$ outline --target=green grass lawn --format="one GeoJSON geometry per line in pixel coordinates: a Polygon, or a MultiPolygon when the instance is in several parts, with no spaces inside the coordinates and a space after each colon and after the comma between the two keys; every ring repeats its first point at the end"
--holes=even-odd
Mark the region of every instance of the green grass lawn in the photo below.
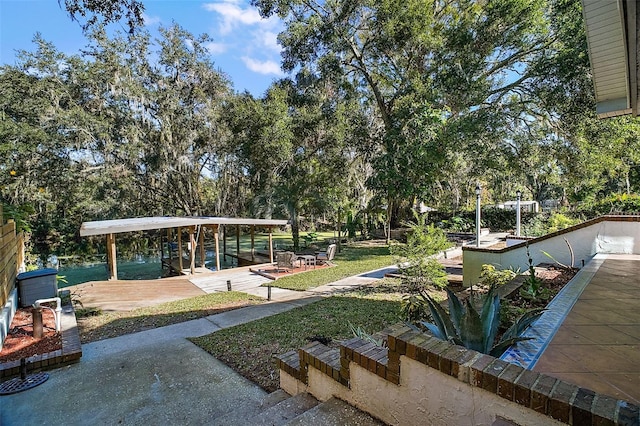
{"type": "Polygon", "coordinates": [[[121,335],[204,317],[229,310],[250,305],[262,303],[263,298],[239,292],[219,292],[176,301],[165,303],[151,307],[141,308],[130,311],[101,313],[93,311],[94,315],[81,317],[82,309],[77,309],[79,329],[82,343],[114,337],[121,335]]]}
{"type": "MultiPolygon", "coordinates": [[[[274,233],[272,236],[274,247],[280,249],[290,249],[293,245],[292,233],[274,233]]],[[[268,233],[256,233],[254,236],[254,245],[256,250],[260,251],[264,251],[268,250],[268,233]]],[[[226,241],[228,253],[236,253],[236,241],[235,230],[231,227],[229,227],[226,241]]],[[[240,252],[246,252],[251,250],[251,241],[250,234],[244,234],[240,235],[240,252]]],[[[317,232],[317,236],[318,240],[322,246],[326,245],[323,241],[334,238],[334,232],[317,232]]],[[[300,232],[300,249],[305,250],[303,236],[307,235],[307,232],[300,232]]],[[[221,240],[220,244],[221,250],[223,244],[221,240]]]]}
{"type": "Polygon", "coordinates": [[[358,327],[371,334],[399,321],[400,304],[398,300],[387,300],[369,295],[352,293],[334,296],[317,302],[276,315],[216,332],[202,337],[189,339],[249,379],[255,382],[268,391],[275,391],[279,385],[279,376],[273,356],[298,348],[319,337],[331,339],[331,346],[337,346],[338,342],[353,337],[349,324],[358,327]]]}
{"type": "Polygon", "coordinates": [[[351,246],[343,246],[341,252],[337,254],[333,262],[336,266],[329,268],[313,270],[302,273],[281,278],[271,283],[270,286],[286,289],[302,291],[339,280],[344,278],[388,266],[394,264],[394,257],[390,255],[388,246],[376,246],[355,245],[351,246]]]}

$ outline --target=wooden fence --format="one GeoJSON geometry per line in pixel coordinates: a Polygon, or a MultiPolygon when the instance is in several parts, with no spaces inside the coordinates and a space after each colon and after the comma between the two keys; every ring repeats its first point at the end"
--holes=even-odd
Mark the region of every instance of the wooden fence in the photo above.
{"type": "Polygon", "coordinates": [[[2,207],[0,204],[0,308],[6,304],[9,295],[15,285],[15,281],[19,265],[22,265],[24,261],[24,238],[23,233],[16,233],[16,224],[12,220],[5,224],[3,216],[2,207]]]}

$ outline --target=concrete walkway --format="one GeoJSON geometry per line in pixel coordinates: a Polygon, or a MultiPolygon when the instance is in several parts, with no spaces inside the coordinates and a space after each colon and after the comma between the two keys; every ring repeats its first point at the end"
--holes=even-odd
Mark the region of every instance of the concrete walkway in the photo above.
{"type": "Polygon", "coordinates": [[[304,292],[273,292],[272,302],[231,311],[191,321],[82,345],[83,355],[79,363],[51,371],[49,380],[36,388],[16,394],[0,397],[0,426],[70,424],[76,425],[151,424],[216,424],[216,419],[239,408],[255,406],[266,397],[266,392],[190,342],[185,338],[205,335],[225,328],[252,321],[312,303],[331,293],[367,284],[383,277],[390,267],[348,278],[304,292]]]}

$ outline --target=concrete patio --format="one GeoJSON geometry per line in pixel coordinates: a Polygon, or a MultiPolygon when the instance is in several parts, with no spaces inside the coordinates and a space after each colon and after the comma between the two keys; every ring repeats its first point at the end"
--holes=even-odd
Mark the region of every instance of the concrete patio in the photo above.
{"type": "Polygon", "coordinates": [[[510,348],[500,359],[609,396],[636,404],[640,403],[640,312],[640,255],[598,254],[568,283],[549,305],[544,315],[523,334],[530,339],[510,348]]]}
{"type": "Polygon", "coordinates": [[[640,280],[640,255],[621,255],[609,254],[581,294],[540,357],[533,367],[534,371],[541,372],[581,386],[586,388],[640,405],[640,280]]]}

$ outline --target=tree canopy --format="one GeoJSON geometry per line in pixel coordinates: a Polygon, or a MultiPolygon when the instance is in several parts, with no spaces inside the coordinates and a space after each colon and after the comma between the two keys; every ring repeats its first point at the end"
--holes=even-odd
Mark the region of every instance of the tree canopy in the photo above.
{"type": "Polygon", "coordinates": [[[144,4],[139,0],[57,0],[62,7],[62,3],[72,19],[79,22],[81,19],[86,20],[82,23],[82,27],[85,31],[97,26],[125,20],[130,32],[133,33],[135,29],[143,24],[143,20],[144,4]]]}
{"type": "Polygon", "coordinates": [[[363,230],[383,226],[387,230],[410,216],[410,208],[421,202],[443,211],[456,212],[473,207],[475,185],[481,184],[485,204],[512,199],[519,188],[529,200],[556,200],[566,205],[595,200],[617,192],[632,193],[639,190],[638,120],[631,117],[597,120],[580,0],[498,0],[489,2],[422,0],[253,0],[262,16],[279,15],[285,26],[278,39],[283,48],[282,66],[290,76],[274,82],[262,96],[235,92],[223,70],[218,70],[205,46],[211,38],[192,34],[177,23],[161,29],[155,38],[140,26],[143,3],[133,0],[100,2],[65,0],[64,5],[73,17],[86,17],[87,46],[75,55],[65,55],[36,33],[33,50],[21,52],[16,65],[0,67],[0,197],[12,215],[23,214],[34,231],[36,249],[42,253],[90,250],[76,233],[81,221],[151,215],[244,215],[290,218],[297,248],[300,227],[326,226],[342,233],[345,220],[363,230]],[[103,24],[122,20],[137,31],[107,35],[103,24]]]}

